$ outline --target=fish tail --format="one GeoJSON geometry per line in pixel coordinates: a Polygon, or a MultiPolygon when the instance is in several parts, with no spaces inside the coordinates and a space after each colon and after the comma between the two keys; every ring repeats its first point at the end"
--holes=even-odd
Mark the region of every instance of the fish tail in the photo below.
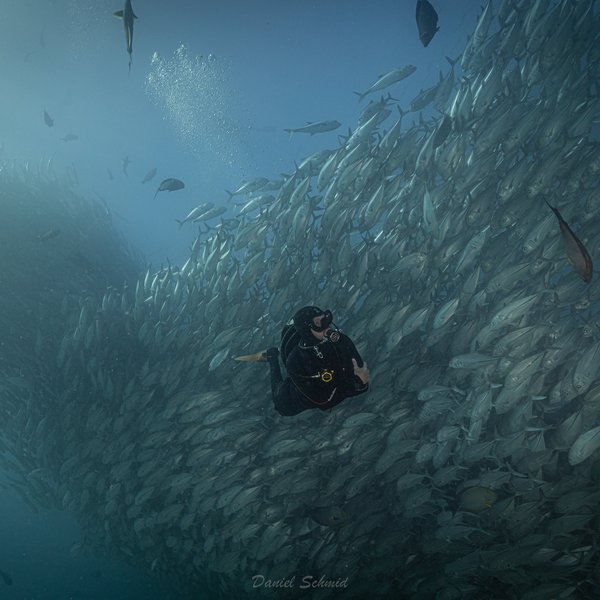
{"type": "Polygon", "coordinates": [[[446,59],[452,68],[454,67],[454,66],[461,56],[460,54],[456,59],[453,59],[447,56],[445,56],[446,59]]]}
{"type": "Polygon", "coordinates": [[[232,201],[231,200],[235,195],[235,194],[228,190],[225,190],[228,195],[229,196],[228,201],[232,201]]]}
{"type": "Polygon", "coordinates": [[[367,94],[355,91],[353,93],[359,96],[359,100],[357,101],[361,102],[365,96],[367,94]]]}
{"type": "Polygon", "coordinates": [[[294,130],[290,129],[284,129],[284,131],[289,133],[289,139],[291,140],[294,133],[294,130]]]}
{"type": "Polygon", "coordinates": [[[182,220],[175,219],[176,222],[179,223],[179,228],[181,228],[185,222],[186,221],[180,221],[182,220]]]}

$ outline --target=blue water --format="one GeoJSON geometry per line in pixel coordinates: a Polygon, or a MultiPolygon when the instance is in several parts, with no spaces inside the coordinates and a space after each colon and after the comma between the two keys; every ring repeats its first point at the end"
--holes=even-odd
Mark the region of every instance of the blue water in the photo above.
{"type": "Polygon", "coordinates": [[[146,572],[117,560],[105,554],[95,553],[88,548],[75,558],[71,553],[72,546],[83,541],[79,526],[71,516],[62,511],[41,509],[36,512],[22,502],[20,497],[9,490],[2,489],[0,495],[0,569],[9,574],[13,582],[11,586],[7,586],[0,579],[0,597],[4,600],[131,600],[162,600],[167,597],[169,586],[167,582],[153,578],[146,572]]]}
{"type": "MultiPolygon", "coordinates": [[[[184,261],[197,231],[195,226],[178,227],[175,221],[203,201],[228,206],[226,189],[235,189],[243,180],[292,172],[296,161],[322,149],[338,147],[338,135],[354,128],[360,112],[377,93],[359,104],[353,92],[366,90],[381,74],[410,63],[418,67],[416,74],[387,90],[406,107],[421,89],[431,86],[450,68],[444,56],[458,57],[480,13],[480,0],[435,1],[441,29],[426,49],[418,41],[413,2],[344,0],[339,2],[243,0],[192,2],[182,0],[133,2],[136,19],[133,42],[133,61],[130,73],[122,23],[112,15],[123,3],[92,0],[3,0],[0,24],[0,159],[35,165],[50,162],[56,174],[69,172],[75,189],[83,195],[103,198],[115,214],[117,225],[153,266],[184,261]],[[338,119],[344,126],[337,131],[311,137],[298,134],[290,138],[282,129],[300,127],[308,121],[338,119]],[[159,181],[174,176],[186,182],[185,190],[153,196],[159,181]],[[151,182],[141,185],[142,178],[154,166],[159,172],[151,182]],[[56,121],[51,129],[44,124],[44,109],[56,121]],[[60,139],[71,132],[80,138],[68,143],[60,139]],[[123,157],[131,159],[126,175],[122,170],[123,157]]],[[[0,569],[12,575],[13,586],[0,585],[2,600],[133,599],[166,598],[169,583],[153,580],[149,574],[88,549],[76,559],[69,549],[82,538],[77,523],[64,512],[42,510],[34,512],[8,490],[0,489],[0,569]]]]}
{"type": "Polygon", "coordinates": [[[292,172],[295,162],[320,149],[338,147],[337,135],[353,128],[368,99],[359,104],[353,91],[364,91],[383,73],[410,63],[418,67],[416,74],[389,89],[405,108],[419,91],[434,84],[450,68],[444,56],[457,58],[480,13],[480,1],[437,2],[440,30],[426,49],[418,41],[413,2],[381,1],[376,6],[354,0],[342,2],[248,2],[237,0],[222,2],[132,2],[136,16],[133,40],[133,61],[130,73],[122,22],[111,14],[123,3],[92,0],[4,0],[0,30],[0,68],[3,92],[0,96],[0,128],[3,159],[37,162],[51,159],[57,172],[75,168],[82,193],[101,195],[119,216],[124,231],[154,265],[183,259],[196,231],[190,226],[180,231],[175,221],[201,202],[227,203],[226,189],[234,188],[244,179],[292,172]],[[147,86],[155,51],[165,63],[180,68],[176,84],[171,81],[156,95],[147,86]],[[343,126],[338,131],[310,137],[296,134],[290,141],[282,129],[302,126],[305,122],[337,119],[343,126]],[[185,69],[174,53],[184,43],[190,61],[213,54],[214,76],[207,81],[198,68],[185,69]],[[174,176],[186,181],[185,191],[152,197],[159,180],[174,176]],[[142,186],[141,180],[151,167],[159,168],[154,180],[142,186]],[[43,123],[44,108],[56,122],[51,129],[43,123]],[[131,161],[126,178],[120,165],[126,155],[131,161]],[[60,140],[68,133],[79,135],[79,140],[67,143],[60,140]]]}

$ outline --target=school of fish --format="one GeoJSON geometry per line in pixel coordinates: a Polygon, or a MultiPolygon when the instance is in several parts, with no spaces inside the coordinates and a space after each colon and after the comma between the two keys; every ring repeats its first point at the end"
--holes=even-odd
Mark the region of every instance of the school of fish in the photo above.
{"type": "MultiPolygon", "coordinates": [[[[3,211],[25,211],[40,230],[30,235],[9,229],[15,254],[3,257],[3,319],[12,327],[1,348],[0,464],[25,502],[64,509],[76,516],[86,536],[72,551],[107,550],[170,580],[178,598],[371,598],[563,600],[594,598],[600,583],[600,284],[591,262],[600,253],[600,142],[598,138],[600,71],[600,17],[594,1],[503,0],[485,5],[464,51],[434,87],[418,94],[407,113],[389,96],[371,102],[337,148],[314,153],[278,181],[258,176],[228,194],[245,200],[198,236],[185,263],[131,276],[141,262],[122,242],[102,206],[69,196],[68,186],[43,165],[37,170],[5,164],[0,172],[3,211]],[[277,343],[284,323],[305,303],[329,308],[371,367],[371,391],[326,413],[311,410],[292,418],[279,417],[272,406],[266,365],[232,360],[277,343]],[[73,253],[84,232],[96,246],[73,253]],[[25,276],[44,278],[39,290],[30,290],[25,276]],[[39,204],[38,197],[60,195],[64,203],[39,204]],[[312,576],[310,589],[298,585],[304,576],[312,576]],[[68,277],[67,258],[79,276],[68,277]],[[296,587],[283,586],[296,574],[296,587]]],[[[179,222],[181,226],[200,220],[216,207],[206,202],[179,222]]],[[[395,83],[412,68],[389,76],[395,83]]]]}

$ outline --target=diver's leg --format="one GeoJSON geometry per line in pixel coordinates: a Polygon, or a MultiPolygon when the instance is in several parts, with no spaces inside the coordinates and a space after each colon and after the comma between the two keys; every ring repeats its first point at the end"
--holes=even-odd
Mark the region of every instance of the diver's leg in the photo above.
{"type": "Polygon", "coordinates": [[[267,359],[270,369],[270,374],[271,388],[273,399],[277,397],[279,393],[283,379],[280,368],[279,359],[279,350],[275,347],[267,349],[266,353],[267,359]]]}
{"type": "Polygon", "coordinates": [[[279,385],[278,392],[273,398],[274,407],[279,414],[283,416],[293,416],[308,409],[309,407],[305,405],[299,397],[299,393],[289,377],[288,377],[279,385]]]}
{"type": "Polygon", "coordinates": [[[274,346],[266,351],[266,355],[270,369],[271,389],[274,406],[277,412],[283,416],[292,416],[309,408],[304,405],[299,397],[299,393],[289,378],[283,379],[280,368],[279,359],[279,350],[274,346]]]}

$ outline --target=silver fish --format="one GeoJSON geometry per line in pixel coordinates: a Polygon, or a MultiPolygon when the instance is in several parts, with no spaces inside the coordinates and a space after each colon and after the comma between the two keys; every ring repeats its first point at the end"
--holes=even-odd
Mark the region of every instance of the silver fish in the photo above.
{"type": "Polygon", "coordinates": [[[129,56],[129,72],[131,67],[132,57],[133,29],[134,21],[137,17],[133,11],[130,0],[125,0],[124,10],[115,11],[114,16],[122,19],[124,27],[127,52],[129,56]]]}

